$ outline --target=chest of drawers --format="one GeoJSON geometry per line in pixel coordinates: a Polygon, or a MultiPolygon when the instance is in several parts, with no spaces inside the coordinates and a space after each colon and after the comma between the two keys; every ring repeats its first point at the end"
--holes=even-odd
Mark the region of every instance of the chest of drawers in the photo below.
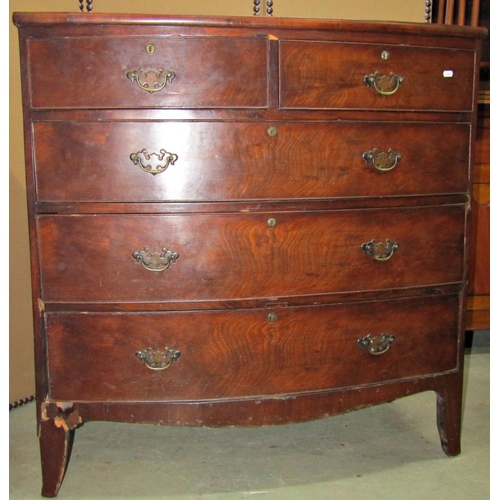
{"type": "Polygon", "coordinates": [[[35,326],[37,404],[44,496],[57,496],[69,457],[70,440],[77,426],[91,420],[212,426],[259,426],[317,419],[432,389],[437,395],[438,429],[444,451],[451,456],[460,453],[460,434],[468,228],[479,48],[483,30],[460,27],[263,18],[179,18],[117,15],[19,14],[13,15],[20,32],[35,326]]]}

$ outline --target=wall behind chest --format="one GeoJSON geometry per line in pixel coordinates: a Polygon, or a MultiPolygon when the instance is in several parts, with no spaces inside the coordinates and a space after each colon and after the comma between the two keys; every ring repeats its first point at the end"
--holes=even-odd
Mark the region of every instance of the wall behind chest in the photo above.
{"type": "MultiPolygon", "coordinates": [[[[10,362],[9,367],[10,382],[9,387],[9,401],[12,402],[26,397],[34,393],[34,372],[32,332],[31,297],[28,232],[25,187],[23,131],[18,44],[16,27],[10,21],[9,56],[10,81],[9,110],[10,133],[9,144],[9,251],[10,257],[9,314],[10,318],[9,333],[10,362]]],[[[275,16],[290,17],[314,17],[419,22],[424,21],[425,0],[385,0],[382,5],[379,0],[348,0],[332,2],[324,0],[275,0],[274,11],[275,16]]],[[[101,13],[109,12],[160,14],[211,15],[252,15],[253,0],[212,0],[206,3],[195,0],[184,0],[180,2],[172,0],[94,0],[94,10],[101,13]]],[[[12,12],[35,12],[46,11],[55,12],[78,11],[78,0],[53,0],[47,3],[36,0],[11,0],[9,18],[12,19],[12,12]]],[[[262,0],[260,9],[265,9],[266,1],[262,0]]]]}

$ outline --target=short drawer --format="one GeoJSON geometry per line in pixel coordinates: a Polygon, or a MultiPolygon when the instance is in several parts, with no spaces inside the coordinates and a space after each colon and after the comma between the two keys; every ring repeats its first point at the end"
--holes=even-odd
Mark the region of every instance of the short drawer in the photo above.
{"type": "Polygon", "coordinates": [[[241,108],[266,107],[268,102],[267,80],[268,66],[268,42],[266,37],[151,37],[73,37],[29,40],[28,45],[28,67],[31,92],[31,107],[36,109],[87,108],[206,108],[221,108],[228,107],[241,108]]]}
{"type": "Polygon", "coordinates": [[[458,323],[459,298],[453,295],[327,306],[179,313],[123,313],[47,314],[48,363],[50,398],[77,401],[159,401],[264,396],[334,389],[422,376],[452,370],[457,367],[458,323]]]}
{"type": "Polygon", "coordinates": [[[470,124],[321,122],[316,123],[132,122],[36,122],[33,126],[37,200],[43,202],[75,201],[107,201],[112,202],[249,200],[422,195],[466,192],[469,173],[470,124]]]}
{"type": "Polygon", "coordinates": [[[280,107],[286,108],[339,109],[343,108],[360,109],[472,111],[473,83],[475,57],[472,51],[449,49],[439,49],[418,47],[326,42],[282,41],[280,45],[280,107]]]}
{"type": "Polygon", "coordinates": [[[296,213],[143,215],[45,215],[38,218],[40,266],[43,300],[56,302],[131,301],[147,302],[217,300],[318,294],[362,290],[369,290],[461,282],[464,277],[464,206],[431,207],[365,210],[348,210],[296,213]]]}

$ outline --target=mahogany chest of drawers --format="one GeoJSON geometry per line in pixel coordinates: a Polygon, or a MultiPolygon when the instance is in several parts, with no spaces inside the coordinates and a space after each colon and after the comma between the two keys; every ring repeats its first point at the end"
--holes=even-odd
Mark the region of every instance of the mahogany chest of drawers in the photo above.
{"type": "Polygon", "coordinates": [[[94,420],[212,426],[254,426],[304,421],[328,416],[428,390],[436,391],[439,434],[446,454],[459,454],[471,172],[480,41],[484,30],[445,26],[265,18],[186,18],[85,14],[14,14],[20,35],[33,284],[37,381],[37,404],[44,496],[56,496],[69,458],[69,443],[75,429],[85,421],[94,420]]]}

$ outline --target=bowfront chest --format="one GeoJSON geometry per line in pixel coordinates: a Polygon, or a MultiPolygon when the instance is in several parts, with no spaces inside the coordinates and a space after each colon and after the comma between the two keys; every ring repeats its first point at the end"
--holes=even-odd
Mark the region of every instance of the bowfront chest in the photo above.
{"type": "Polygon", "coordinates": [[[90,420],[211,426],[255,426],[304,421],[328,416],[428,390],[436,391],[439,434],[446,454],[460,453],[460,434],[468,228],[479,45],[484,30],[442,26],[267,18],[187,18],[85,14],[14,14],[20,34],[35,325],[38,419],[45,496],[57,495],[68,460],[69,441],[78,425],[90,420]]]}

